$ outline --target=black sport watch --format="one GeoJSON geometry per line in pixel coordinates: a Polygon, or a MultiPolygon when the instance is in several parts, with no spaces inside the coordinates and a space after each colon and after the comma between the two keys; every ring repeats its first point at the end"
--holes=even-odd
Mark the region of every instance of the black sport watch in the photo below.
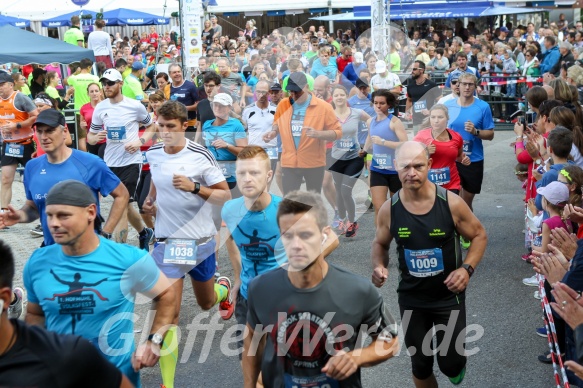
{"type": "Polygon", "coordinates": [[[199,182],[193,182],[194,184],[194,190],[191,192],[196,195],[197,194],[200,192],[200,188],[201,186],[199,182]]]}
{"type": "Polygon", "coordinates": [[[107,239],[111,240],[113,236],[113,235],[114,234],[103,231],[101,231],[101,236],[105,237],[107,239]]]}
{"type": "Polygon", "coordinates": [[[467,271],[470,278],[471,278],[474,272],[474,268],[469,264],[462,264],[462,268],[463,268],[467,271]]]}

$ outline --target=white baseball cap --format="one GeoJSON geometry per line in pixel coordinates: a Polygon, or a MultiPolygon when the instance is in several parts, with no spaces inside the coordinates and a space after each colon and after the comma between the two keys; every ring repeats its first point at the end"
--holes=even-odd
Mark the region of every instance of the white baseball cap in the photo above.
{"type": "Polygon", "coordinates": [[[375,65],[375,69],[377,73],[383,73],[387,70],[387,66],[385,61],[381,60],[378,60],[375,65]]]}
{"type": "Polygon", "coordinates": [[[356,52],[355,54],[354,52],[353,58],[356,63],[363,63],[363,54],[360,52],[356,52]]]}
{"type": "Polygon", "coordinates": [[[232,106],[233,104],[233,100],[231,96],[229,94],[225,93],[219,93],[214,96],[213,101],[213,102],[218,103],[224,106],[232,106]]]}
{"type": "Polygon", "coordinates": [[[113,82],[119,82],[123,81],[123,77],[119,71],[113,68],[105,70],[105,71],[100,79],[100,83],[103,79],[106,79],[113,82]]]}

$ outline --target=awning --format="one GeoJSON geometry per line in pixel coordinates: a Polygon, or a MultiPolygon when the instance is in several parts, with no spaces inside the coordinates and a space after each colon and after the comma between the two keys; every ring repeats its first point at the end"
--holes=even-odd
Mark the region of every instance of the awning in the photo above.
{"type": "MultiPolygon", "coordinates": [[[[391,4],[390,11],[390,20],[411,19],[454,18],[477,17],[516,14],[541,12],[543,10],[532,8],[517,8],[502,6],[494,6],[490,3],[476,2],[475,3],[465,2],[458,7],[453,3],[400,4],[391,4]]],[[[353,12],[317,17],[311,19],[323,21],[348,21],[371,20],[371,10],[369,6],[364,6],[360,7],[354,7],[353,12]]]]}
{"type": "MultiPolygon", "coordinates": [[[[143,25],[164,25],[169,24],[170,19],[138,11],[122,8],[108,11],[103,13],[103,19],[108,26],[143,25]]],[[[42,27],[62,27],[71,25],[70,20],[72,16],[78,16],[92,14],[92,21],[96,21],[96,12],[89,10],[81,10],[72,12],[42,21],[42,27]]],[[[80,21],[85,24],[84,19],[80,21]]]]}
{"type": "Polygon", "coordinates": [[[13,25],[11,26],[22,28],[31,26],[30,25],[30,21],[28,20],[8,16],[4,15],[0,15],[0,26],[7,25],[13,25]]]}

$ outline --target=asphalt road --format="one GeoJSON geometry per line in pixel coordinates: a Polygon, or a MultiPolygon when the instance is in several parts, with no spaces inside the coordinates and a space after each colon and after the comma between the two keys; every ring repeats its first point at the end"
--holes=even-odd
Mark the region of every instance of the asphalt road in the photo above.
{"type": "MultiPolygon", "coordinates": [[[[554,381],[552,367],[538,362],[536,357],[549,348],[545,340],[535,334],[535,328],[542,324],[539,302],[533,298],[534,287],[523,286],[521,279],[532,274],[532,269],[519,258],[523,252],[523,190],[512,172],[516,162],[509,144],[514,138],[513,132],[498,132],[492,142],[485,142],[486,163],[483,191],[475,200],[475,213],[488,231],[489,243],[486,253],[470,282],[467,294],[467,325],[479,325],[478,332],[471,333],[477,337],[468,347],[476,354],[469,357],[466,378],[460,387],[550,387],[554,381]]],[[[235,323],[234,318],[226,322],[216,318],[216,307],[209,312],[202,312],[195,302],[190,284],[186,284],[184,293],[180,323],[181,334],[179,363],[176,374],[176,387],[236,387],[242,385],[242,374],[232,337],[234,333],[228,329],[235,323]]],[[[329,257],[330,261],[370,280],[370,247],[374,234],[372,213],[363,213],[359,220],[360,228],[356,237],[349,240],[342,237],[340,247],[329,257]]],[[[363,382],[366,387],[411,387],[410,361],[404,350],[398,356],[378,366],[363,370],[363,382]]],[[[17,270],[16,285],[21,285],[21,269],[32,250],[40,244],[40,240],[29,237],[30,225],[18,225],[6,231],[0,231],[0,237],[12,245],[17,257],[17,270]]],[[[389,268],[390,280],[380,291],[391,312],[399,322],[396,290],[397,272],[394,259],[389,268]]],[[[143,387],[157,388],[161,382],[160,370],[156,367],[142,371],[143,387]]],[[[147,304],[137,307],[136,340],[141,338],[147,313],[147,304]]],[[[232,275],[224,246],[219,259],[221,275],[232,275]]],[[[21,206],[24,201],[21,185],[15,184],[14,205],[21,206]]],[[[366,187],[360,182],[355,191],[358,203],[363,203],[366,187]]],[[[434,368],[439,383],[445,386],[451,385],[447,378],[438,372],[437,364],[434,368]]],[[[133,235],[130,242],[137,243],[133,235]]]]}

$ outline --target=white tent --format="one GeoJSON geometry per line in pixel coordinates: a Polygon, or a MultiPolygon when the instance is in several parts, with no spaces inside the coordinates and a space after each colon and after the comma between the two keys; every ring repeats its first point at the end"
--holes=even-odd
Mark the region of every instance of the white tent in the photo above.
{"type": "Polygon", "coordinates": [[[275,0],[258,0],[242,5],[241,0],[216,0],[218,6],[209,6],[207,11],[214,13],[237,12],[244,14],[248,12],[264,12],[278,10],[294,11],[301,10],[308,14],[310,9],[323,8],[335,8],[352,9],[356,3],[352,0],[302,0],[283,2],[275,0]]]}

